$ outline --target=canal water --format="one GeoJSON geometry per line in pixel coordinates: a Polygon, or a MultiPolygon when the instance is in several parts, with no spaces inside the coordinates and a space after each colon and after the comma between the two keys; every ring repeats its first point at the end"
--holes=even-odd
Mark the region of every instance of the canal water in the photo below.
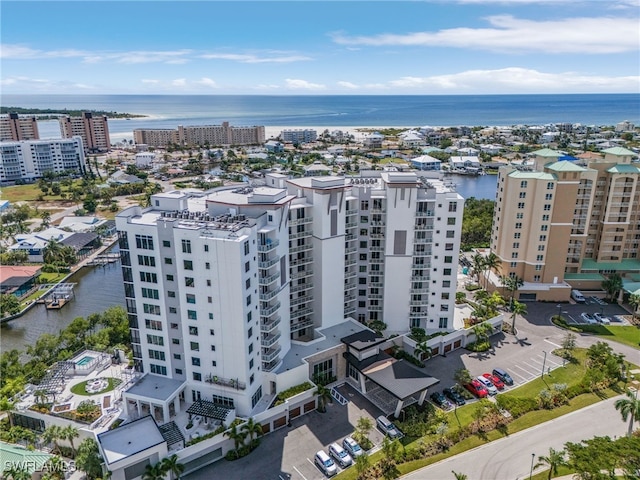
{"type": "MultiPolygon", "coordinates": [[[[56,334],[78,316],[85,317],[94,312],[101,312],[114,305],[124,306],[124,289],[119,261],[105,266],[85,267],[71,277],[68,282],[76,283],[74,290],[75,298],[60,310],[46,310],[45,305],[37,305],[21,317],[2,325],[0,333],[0,347],[3,352],[14,348],[24,351],[27,345],[33,344],[42,333],[56,334]]],[[[445,178],[446,183],[454,183],[456,191],[466,198],[472,197],[495,200],[497,181],[497,175],[474,176],[450,175],[445,178]]],[[[118,252],[116,245],[110,252],[118,252]]]]}

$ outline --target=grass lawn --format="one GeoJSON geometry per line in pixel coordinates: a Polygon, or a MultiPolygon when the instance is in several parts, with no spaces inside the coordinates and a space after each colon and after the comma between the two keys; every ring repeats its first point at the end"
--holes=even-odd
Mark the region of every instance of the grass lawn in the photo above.
{"type": "Polygon", "coordinates": [[[2,196],[4,200],[7,200],[11,203],[22,201],[35,201],[36,199],[42,192],[35,183],[34,184],[20,185],[5,187],[2,188],[2,196]]]}
{"type": "Polygon", "coordinates": [[[39,276],[40,282],[43,283],[57,283],[69,273],[42,272],[39,276]]]}
{"type": "Polygon", "coordinates": [[[87,383],[91,380],[84,381],[75,385],[70,388],[71,392],[78,395],[86,396],[101,395],[115,389],[115,387],[121,383],[121,380],[111,377],[107,377],[108,383],[108,387],[101,391],[96,393],[91,394],[86,392],[85,387],[87,383]]]}
{"type": "Polygon", "coordinates": [[[573,331],[593,334],[607,340],[612,340],[637,348],[640,346],[640,327],[636,326],[604,325],[580,325],[582,326],[571,325],[570,328],[566,328],[566,324],[560,324],[553,321],[556,325],[573,331]]]}

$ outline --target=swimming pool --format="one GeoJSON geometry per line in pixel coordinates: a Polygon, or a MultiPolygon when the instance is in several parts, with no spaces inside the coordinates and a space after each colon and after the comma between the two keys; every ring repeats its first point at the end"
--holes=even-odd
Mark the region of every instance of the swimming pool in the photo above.
{"type": "Polygon", "coordinates": [[[76,362],[77,367],[78,366],[84,366],[88,364],[92,361],[93,361],[95,357],[89,356],[85,356],[76,362]]]}

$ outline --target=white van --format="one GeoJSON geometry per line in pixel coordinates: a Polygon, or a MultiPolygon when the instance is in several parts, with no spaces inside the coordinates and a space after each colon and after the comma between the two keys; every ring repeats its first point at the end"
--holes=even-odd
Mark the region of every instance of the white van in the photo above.
{"type": "Polygon", "coordinates": [[[583,295],[579,290],[572,290],[571,293],[571,298],[578,303],[586,303],[586,299],[583,295]]]}
{"type": "Polygon", "coordinates": [[[314,459],[315,463],[322,471],[326,476],[330,477],[337,474],[337,468],[335,463],[325,451],[321,450],[316,453],[316,454],[314,459]]]}
{"type": "Polygon", "coordinates": [[[379,429],[385,434],[392,439],[401,438],[402,436],[401,432],[398,429],[389,419],[382,415],[376,418],[376,423],[379,429]]]}

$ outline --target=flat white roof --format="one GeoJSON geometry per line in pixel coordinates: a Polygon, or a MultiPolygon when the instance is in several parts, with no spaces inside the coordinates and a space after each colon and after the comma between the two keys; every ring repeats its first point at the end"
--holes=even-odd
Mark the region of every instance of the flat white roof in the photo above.
{"type": "Polygon", "coordinates": [[[165,441],[156,423],[152,416],[148,415],[137,420],[124,424],[119,427],[97,435],[97,438],[102,450],[107,464],[112,464],[118,461],[158,445],[165,441]]]}

